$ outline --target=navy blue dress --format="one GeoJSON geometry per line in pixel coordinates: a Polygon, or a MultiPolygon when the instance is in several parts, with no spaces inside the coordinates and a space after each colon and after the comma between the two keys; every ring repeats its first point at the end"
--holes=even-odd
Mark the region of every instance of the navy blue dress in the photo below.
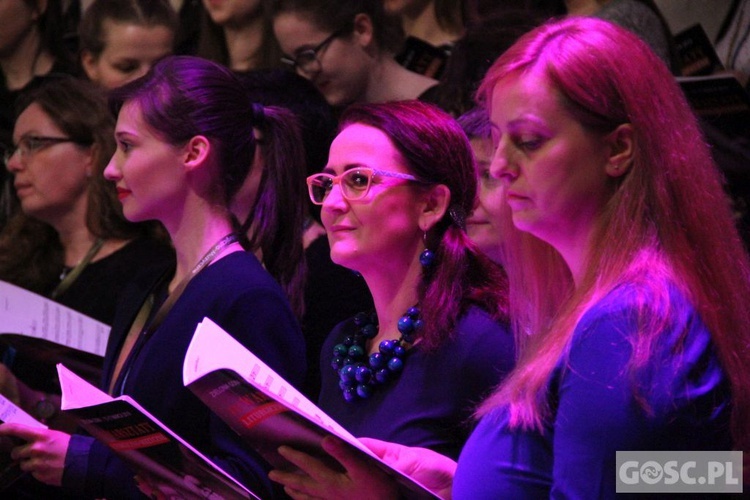
{"type": "MultiPolygon", "coordinates": [[[[305,350],[301,331],[282,290],[251,253],[235,252],[210,265],[193,278],[162,323],[147,341],[133,348],[134,358],[123,366],[122,374],[128,373],[120,392],[132,397],[179,435],[264,499],[273,496],[273,487],[266,475],[269,466],[242,443],[241,439],[182,384],[182,366],[185,353],[196,326],[205,317],[209,317],[291,383],[300,386],[305,372],[305,350]]],[[[133,480],[134,472],[103,444],[87,436],[74,435],[67,454],[63,482],[63,489],[85,498],[136,498],[141,496],[133,480]]],[[[124,298],[114,323],[106,354],[102,387],[109,388],[113,368],[125,337],[141,305],[160,280],[157,272],[135,284],[124,298]]],[[[119,383],[115,392],[120,393],[119,383]]]]}
{"type": "Polygon", "coordinates": [[[453,486],[453,498],[460,499],[532,498],[615,498],[616,451],[639,450],[731,450],[732,446],[729,427],[730,395],[728,381],[719,363],[708,330],[689,301],[674,288],[669,289],[666,331],[653,351],[650,364],[634,379],[629,369],[632,345],[638,330],[637,315],[639,301],[647,306],[655,301],[653,294],[626,284],[615,289],[585,313],[576,328],[565,367],[561,364],[553,373],[548,393],[553,415],[543,434],[509,429],[506,408],[500,407],[483,418],[467,442],[459,459],[453,486]],[[634,383],[638,385],[651,410],[649,415],[634,399],[634,383]]]}
{"type": "Polygon", "coordinates": [[[344,400],[338,384],[339,376],[331,366],[333,347],[356,329],[352,319],[338,325],[325,342],[321,355],[322,386],[319,402],[320,408],[355,436],[375,438],[407,445],[429,448],[456,459],[470,431],[471,416],[476,406],[500,381],[511,369],[514,363],[514,342],[507,325],[499,324],[483,311],[474,306],[458,323],[455,336],[434,351],[426,354],[417,343],[407,354],[403,370],[397,379],[376,388],[371,398],[348,403],[344,400]]]}

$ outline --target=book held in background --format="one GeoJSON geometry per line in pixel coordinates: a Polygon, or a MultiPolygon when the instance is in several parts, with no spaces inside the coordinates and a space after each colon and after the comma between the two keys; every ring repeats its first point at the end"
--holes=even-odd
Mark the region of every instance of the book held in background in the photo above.
{"type": "MultiPolygon", "coordinates": [[[[38,379],[56,379],[56,363],[61,362],[80,375],[90,381],[99,381],[103,359],[110,330],[109,326],[52,300],[6,282],[0,280],[0,346],[3,352],[3,362],[11,367],[15,358],[23,358],[25,362],[33,364],[38,379]]],[[[41,390],[51,388],[47,387],[34,387],[41,390]]]]}
{"type": "Polygon", "coordinates": [[[339,424],[331,418],[261,360],[207,317],[197,327],[187,351],[183,368],[183,383],[233,429],[254,449],[276,468],[288,471],[294,467],[276,452],[279,446],[286,445],[325,460],[328,456],[321,446],[322,439],[329,435],[336,436],[357,451],[367,460],[395,478],[401,485],[403,496],[407,498],[437,498],[433,493],[413,479],[390,467],[339,424]]]}
{"type": "Polygon", "coordinates": [[[105,444],[134,468],[134,474],[139,473],[159,484],[163,492],[170,491],[170,497],[194,499],[210,498],[214,500],[243,498],[256,499],[255,495],[199,451],[181,438],[127,395],[113,398],[90,384],[63,366],[57,365],[62,392],[62,410],[75,418],[81,427],[98,440],[105,444]]]}
{"type": "Polygon", "coordinates": [[[701,24],[697,23],[681,31],[674,36],[675,49],[680,66],[680,74],[683,76],[703,76],[724,70],[724,67],[717,54],[714,47],[701,24]]]}

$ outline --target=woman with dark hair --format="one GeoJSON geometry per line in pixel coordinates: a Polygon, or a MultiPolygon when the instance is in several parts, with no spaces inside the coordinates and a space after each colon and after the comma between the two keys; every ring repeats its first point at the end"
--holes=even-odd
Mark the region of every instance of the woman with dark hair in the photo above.
{"type": "MultiPolygon", "coordinates": [[[[104,179],[103,171],[115,148],[113,136],[114,123],[103,94],[90,84],[70,77],[48,82],[21,97],[14,133],[15,148],[6,155],[5,165],[13,177],[20,208],[0,234],[0,279],[45,296],[109,325],[114,319],[117,301],[134,274],[138,273],[144,262],[170,262],[172,254],[158,227],[152,223],[133,224],[125,219],[113,185],[104,179]]],[[[59,409],[59,398],[46,393],[60,393],[54,361],[44,364],[25,351],[12,348],[4,353],[4,365],[0,365],[0,392],[40,419],[38,403],[48,398],[59,409]]]]}
{"type": "MultiPolygon", "coordinates": [[[[453,498],[616,498],[617,450],[680,451],[750,449],[750,314],[750,263],[741,243],[720,178],[689,105],[666,65],[637,36],[611,23],[589,18],[576,18],[542,26],[523,37],[492,66],[479,92],[490,113],[496,147],[490,171],[504,186],[507,208],[503,235],[512,296],[511,309],[520,349],[517,367],[478,411],[481,420],[463,449],[457,465],[441,456],[382,442],[368,442],[372,449],[445,494],[450,494],[452,477],[453,498]]],[[[341,447],[330,447],[346,466],[350,477],[368,477],[366,470],[341,447]]],[[[317,490],[310,480],[283,476],[289,489],[310,493],[317,490]]]]}
{"type": "MultiPolygon", "coordinates": [[[[158,219],[166,227],[176,251],[176,265],[136,282],[123,295],[106,351],[102,389],[113,395],[127,394],[246,486],[264,497],[274,495],[266,474],[267,464],[243,446],[241,439],[182,384],[182,366],[185,353],[197,324],[208,316],[293,384],[300,384],[305,370],[304,340],[283,291],[253,255],[239,245],[238,226],[229,209],[230,202],[254,168],[258,141],[255,129],[262,130],[266,109],[251,102],[239,81],[228,69],[203,59],[191,57],[169,57],[156,64],[146,76],[117,89],[111,99],[118,116],[115,134],[117,149],[104,174],[115,183],[125,216],[133,221],[158,219]]],[[[61,486],[64,491],[85,498],[117,498],[138,496],[134,472],[115,456],[105,444],[85,436],[4,424],[0,433],[26,441],[12,451],[22,468],[44,483],[61,486]]],[[[256,222],[263,227],[267,213],[255,212],[256,222]]]]}
{"type": "Polygon", "coordinates": [[[222,64],[235,71],[242,72],[253,70],[274,68],[282,66],[280,59],[282,54],[272,29],[270,11],[273,0],[235,0],[228,2],[215,2],[208,0],[202,0],[203,8],[196,54],[222,64]]]}
{"type": "Polygon", "coordinates": [[[175,35],[178,27],[178,17],[168,0],[95,0],[85,11],[78,29],[79,36],[81,65],[89,79],[106,88],[114,88],[144,75],[157,60],[172,53],[175,35]]]}
{"type": "Polygon", "coordinates": [[[501,243],[502,239],[502,225],[500,215],[503,208],[502,186],[498,179],[494,178],[490,172],[490,166],[494,150],[492,142],[492,129],[487,111],[479,106],[460,116],[457,121],[468,137],[475,157],[475,164],[478,182],[477,201],[471,214],[467,219],[467,233],[472,241],[489,257],[495,262],[502,263],[501,243]]]}
{"type": "MultiPolygon", "coordinates": [[[[328,164],[322,173],[307,178],[311,199],[322,206],[322,218],[330,244],[332,261],[361,273],[376,304],[373,312],[363,312],[337,326],[326,340],[321,353],[322,386],[319,407],[354,435],[376,437],[414,446],[423,446],[456,458],[470,429],[463,425],[477,402],[501,380],[514,364],[512,339],[507,328],[505,277],[503,271],[477,250],[464,231],[464,218],[474,205],[476,186],[472,152],[465,135],[449,116],[432,106],[416,101],[351,106],[343,115],[340,131],[332,144],[328,164]]],[[[314,459],[302,453],[282,448],[282,453],[296,463],[314,459]]]]}
{"type": "Polygon", "coordinates": [[[154,224],[134,224],[124,217],[113,185],[103,177],[103,171],[115,148],[113,136],[114,122],[103,93],[91,84],[71,77],[55,79],[24,95],[18,103],[19,112],[14,131],[15,148],[6,153],[5,165],[14,178],[15,191],[20,201],[20,209],[0,234],[0,279],[46,296],[108,324],[114,319],[116,299],[140,261],[147,257],[155,261],[167,257],[166,247],[149,237],[160,232],[154,224]]]}
{"type": "MultiPolygon", "coordinates": [[[[72,54],[68,53],[63,42],[62,10],[60,0],[7,0],[0,3],[0,152],[7,152],[13,148],[12,136],[15,114],[15,102],[21,93],[41,84],[47,77],[62,74],[76,74],[77,70],[72,54]]],[[[0,170],[0,228],[2,228],[17,205],[9,186],[6,173],[0,170]]]]}
{"type": "Polygon", "coordinates": [[[408,69],[435,78],[439,78],[451,53],[454,44],[463,34],[465,27],[474,17],[471,7],[473,0],[382,0],[386,12],[399,18],[406,38],[403,46],[396,56],[396,60],[408,69]]]}
{"type": "MultiPolygon", "coordinates": [[[[288,290],[290,297],[304,298],[304,311],[300,317],[307,348],[308,372],[305,378],[305,386],[300,388],[313,401],[317,400],[320,387],[320,374],[319,363],[322,344],[335,325],[361,311],[372,308],[372,299],[365,283],[359,275],[332,262],[327,238],[320,222],[320,206],[312,204],[307,195],[304,183],[298,180],[321,171],[327,162],[329,146],[336,132],[336,123],[330,106],[310,81],[286,69],[252,71],[238,75],[253,100],[268,106],[278,106],[291,110],[298,119],[305,153],[305,171],[296,170],[294,197],[288,193],[273,199],[279,206],[280,220],[279,227],[288,227],[294,219],[291,212],[297,215],[302,208],[306,216],[303,224],[302,243],[304,250],[304,263],[289,256],[276,258],[277,262],[289,271],[303,265],[305,273],[304,289],[288,290]],[[304,200],[300,201],[297,195],[299,187],[303,192],[304,200]]],[[[277,167],[288,171],[294,167],[288,160],[277,167]]],[[[237,196],[236,199],[247,200],[247,197],[237,196]]],[[[300,243],[288,242],[289,247],[300,243]]],[[[274,276],[281,281],[281,276],[274,276]]]]}
{"type": "Polygon", "coordinates": [[[272,11],[273,29],[284,54],[282,60],[303,76],[312,81],[332,106],[342,108],[356,102],[380,102],[428,97],[426,92],[438,82],[433,79],[410,71],[399,65],[393,58],[401,46],[402,36],[396,20],[385,14],[381,0],[281,0],[274,3],[272,11]]]}
{"type": "Polygon", "coordinates": [[[273,103],[269,106],[248,87],[249,72],[245,78],[237,74],[250,99],[255,102],[254,131],[257,140],[257,144],[253,167],[241,186],[232,197],[230,209],[240,224],[243,245],[249,251],[253,252],[267,270],[284,289],[297,318],[303,318],[304,308],[305,265],[303,241],[307,211],[303,180],[306,174],[305,149],[299,125],[300,121],[288,110],[273,103]]]}
{"type": "Polygon", "coordinates": [[[386,13],[397,16],[401,22],[404,33],[408,36],[415,36],[436,47],[451,43],[458,39],[467,23],[472,20],[475,14],[472,0],[382,0],[386,13]]]}

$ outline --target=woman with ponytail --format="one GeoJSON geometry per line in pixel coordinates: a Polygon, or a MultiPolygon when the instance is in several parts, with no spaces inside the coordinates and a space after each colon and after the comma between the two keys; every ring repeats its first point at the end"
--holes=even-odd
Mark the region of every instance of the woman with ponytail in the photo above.
{"type": "MultiPolygon", "coordinates": [[[[254,101],[251,106],[253,130],[256,140],[253,167],[237,192],[232,198],[231,209],[241,227],[239,232],[245,237],[243,244],[247,250],[253,252],[267,270],[284,289],[297,318],[302,318],[304,311],[304,288],[305,264],[303,242],[303,234],[306,216],[306,205],[304,179],[306,172],[305,152],[297,120],[290,110],[274,106],[265,106],[254,101]]],[[[252,92],[249,97],[252,101],[252,92]]]]}
{"type": "MultiPolygon", "coordinates": [[[[169,57],[160,61],[143,77],[118,88],[111,96],[112,109],[119,115],[115,129],[116,150],[103,175],[115,184],[125,217],[131,221],[160,220],[169,234],[176,253],[176,266],[158,270],[134,283],[122,295],[106,349],[101,389],[114,396],[126,394],[248,488],[264,498],[274,497],[274,489],[266,475],[269,465],[244,445],[242,439],[182,384],[183,360],[196,326],[207,316],[294,385],[301,384],[305,368],[304,339],[284,293],[254,255],[240,246],[240,228],[229,207],[245,181],[258,169],[256,130],[263,130],[264,111],[250,102],[241,83],[231,71],[215,63],[195,57],[169,57]]],[[[133,475],[150,482],[154,479],[125,465],[105,444],[90,437],[29,428],[18,424],[3,424],[0,434],[19,438],[24,442],[13,450],[13,457],[35,478],[77,498],[134,498],[142,496],[133,475]]],[[[170,485],[178,489],[177,495],[189,497],[198,488],[185,481],[170,485]]],[[[252,220],[262,227],[266,224],[267,213],[255,209],[252,220]]],[[[263,140],[272,141],[267,132],[263,140]]],[[[153,483],[143,488],[162,486],[153,483]]]]}

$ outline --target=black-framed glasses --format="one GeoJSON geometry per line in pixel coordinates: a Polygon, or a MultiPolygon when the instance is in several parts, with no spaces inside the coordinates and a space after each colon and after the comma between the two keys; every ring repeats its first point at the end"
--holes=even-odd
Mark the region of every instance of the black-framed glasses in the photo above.
{"type": "Polygon", "coordinates": [[[87,145],[69,137],[62,137],[40,136],[29,135],[23,136],[15,146],[4,152],[3,157],[4,166],[7,166],[11,158],[18,152],[21,159],[25,157],[27,158],[44,149],[53,145],[70,142],[82,145],[87,145]]]}
{"type": "Polygon", "coordinates": [[[315,47],[298,52],[295,58],[285,56],[281,57],[281,62],[288,65],[293,69],[307,73],[314,73],[320,71],[321,64],[319,58],[319,53],[325,49],[334,39],[344,34],[347,31],[342,29],[334,32],[317,45],[315,47]]]}
{"type": "Polygon", "coordinates": [[[341,191],[343,197],[348,200],[357,200],[365,197],[369,190],[374,176],[381,176],[395,178],[413,182],[424,183],[425,182],[409,174],[388,171],[384,171],[367,167],[359,167],[348,170],[337,176],[325,173],[319,173],[309,176],[307,180],[309,195],[312,202],[317,205],[322,205],[335,184],[339,184],[341,191]]]}

